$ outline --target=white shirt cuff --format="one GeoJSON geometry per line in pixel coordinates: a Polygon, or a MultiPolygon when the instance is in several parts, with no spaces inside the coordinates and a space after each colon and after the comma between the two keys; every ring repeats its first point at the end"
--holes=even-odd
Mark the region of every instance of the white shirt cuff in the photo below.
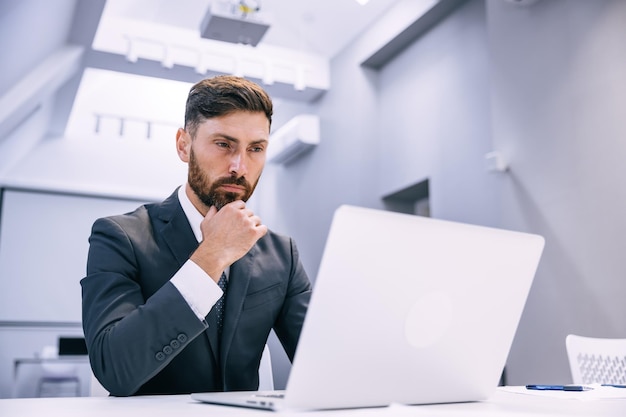
{"type": "Polygon", "coordinates": [[[206,316],[217,301],[222,296],[223,292],[214,280],[196,264],[189,259],[177,272],[170,280],[180,293],[200,320],[204,320],[206,316]]]}

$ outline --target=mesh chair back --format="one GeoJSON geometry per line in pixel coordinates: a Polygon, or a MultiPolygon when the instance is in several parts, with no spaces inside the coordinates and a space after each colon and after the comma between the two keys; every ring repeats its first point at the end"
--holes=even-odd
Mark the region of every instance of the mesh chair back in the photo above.
{"type": "Polygon", "coordinates": [[[566,348],[573,381],[574,384],[591,384],[595,383],[606,384],[618,384],[622,385],[626,384],[626,339],[614,339],[585,337],[571,334],[566,337],[566,348]]]}

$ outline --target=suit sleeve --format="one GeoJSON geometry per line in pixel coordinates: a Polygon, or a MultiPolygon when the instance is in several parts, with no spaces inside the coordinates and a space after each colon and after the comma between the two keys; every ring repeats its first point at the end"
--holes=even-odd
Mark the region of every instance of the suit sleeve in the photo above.
{"type": "Polygon", "coordinates": [[[139,281],[140,265],[138,261],[136,243],[113,218],[98,219],[93,225],[88,256],[86,277],[81,280],[83,299],[83,324],[91,365],[95,375],[105,388],[113,395],[124,396],[133,394],[147,381],[159,372],[189,343],[207,328],[206,322],[199,320],[173,284],[167,282],[148,297],[144,297],[139,281]]]}

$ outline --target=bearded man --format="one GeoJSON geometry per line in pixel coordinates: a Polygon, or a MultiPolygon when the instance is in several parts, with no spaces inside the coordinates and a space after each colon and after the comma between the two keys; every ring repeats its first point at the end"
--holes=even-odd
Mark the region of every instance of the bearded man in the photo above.
{"type": "Polygon", "coordinates": [[[194,392],[256,390],[259,383],[258,372],[261,356],[271,330],[275,332],[291,361],[294,355],[311,294],[311,284],[303,268],[293,239],[271,232],[246,204],[257,184],[265,164],[273,109],[270,97],[260,86],[241,77],[219,76],[200,81],[190,89],[186,105],[185,126],[176,132],[176,148],[180,159],[189,165],[187,182],[161,203],[143,205],[131,213],[98,219],[92,227],[86,277],[81,280],[83,328],[93,373],[106,390],[116,396],[190,393],[194,392]]]}

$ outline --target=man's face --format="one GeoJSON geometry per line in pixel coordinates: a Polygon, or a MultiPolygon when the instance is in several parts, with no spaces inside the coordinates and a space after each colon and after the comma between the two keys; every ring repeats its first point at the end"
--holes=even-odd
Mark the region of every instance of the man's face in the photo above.
{"type": "Polygon", "coordinates": [[[264,167],[269,136],[269,122],[264,113],[239,111],[227,115],[205,120],[198,127],[193,140],[185,130],[179,130],[177,137],[177,147],[181,160],[188,163],[188,183],[195,196],[190,196],[193,203],[204,214],[209,207],[214,206],[219,210],[226,204],[239,199],[247,201],[254,191],[264,167]],[[198,207],[199,202],[204,207],[198,207]]]}

